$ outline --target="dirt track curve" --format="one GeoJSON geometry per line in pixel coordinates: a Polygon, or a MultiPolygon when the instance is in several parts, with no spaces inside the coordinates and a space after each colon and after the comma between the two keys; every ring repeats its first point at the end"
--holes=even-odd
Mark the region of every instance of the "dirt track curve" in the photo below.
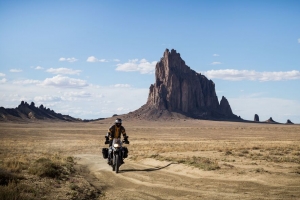
{"type": "Polygon", "coordinates": [[[287,187],[282,187],[277,182],[272,185],[252,179],[246,181],[224,176],[217,178],[212,173],[190,168],[185,170],[186,166],[179,164],[167,162],[162,162],[151,159],[142,163],[138,163],[131,161],[125,160],[125,164],[121,166],[120,171],[117,175],[100,155],[89,154],[80,154],[75,156],[79,165],[83,167],[88,177],[91,184],[103,191],[103,195],[100,199],[294,199],[299,187],[294,187],[288,188],[290,194],[286,194],[287,187]]]}

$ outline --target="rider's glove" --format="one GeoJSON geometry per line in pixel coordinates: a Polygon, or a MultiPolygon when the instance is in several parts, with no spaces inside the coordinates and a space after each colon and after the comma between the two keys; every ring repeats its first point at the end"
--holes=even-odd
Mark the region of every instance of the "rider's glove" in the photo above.
{"type": "Polygon", "coordinates": [[[105,136],[106,140],[105,139],[105,144],[109,144],[109,137],[107,136],[105,136]]]}
{"type": "Polygon", "coordinates": [[[128,137],[129,136],[124,136],[124,138],[122,142],[126,144],[129,144],[128,137]]]}

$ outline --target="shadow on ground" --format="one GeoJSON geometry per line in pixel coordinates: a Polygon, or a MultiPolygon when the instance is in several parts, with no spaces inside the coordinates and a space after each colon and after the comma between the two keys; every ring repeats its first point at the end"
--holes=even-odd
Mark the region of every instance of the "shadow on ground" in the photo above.
{"type": "Polygon", "coordinates": [[[131,172],[142,171],[148,172],[160,170],[165,168],[173,164],[178,164],[176,163],[170,163],[165,166],[159,167],[158,167],[143,169],[124,169],[119,171],[119,173],[131,172]]]}

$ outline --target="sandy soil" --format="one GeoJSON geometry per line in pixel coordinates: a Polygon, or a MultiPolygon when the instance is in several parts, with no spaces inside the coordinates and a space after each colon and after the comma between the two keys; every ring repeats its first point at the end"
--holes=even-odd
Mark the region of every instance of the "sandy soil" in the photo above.
{"type": "Polygon", "coordinates": [[[129,158],[125,160],[125,164],[121,166],[119,175],[115,173],[102,157],[101,150],[104,146],[104,136],[113,119],[108,119],[97,122],[83,123],[51,123],[19,124],[1,123],[1,148],[9,148],[15,143],[20,144],[10,153],[13,155],[21,152],[37,153],[39,151],[44,151],[74,156],[80,171],[91,185],[102,191],[102,195],[98,199],[300,199],[300,125],[279,125],[207,121],[199,120],[176,120],[164,122],[158,121],[149,122],[145,121],[127,121],[123,122],[131,143],[127,146],[129,150],[129,158]],[[194,163],[198,159],[205,160],[201,163],[194,163]],[[213,167],[206,165],[213,163],[213,167]],[[35,147],[34,152],[31,147],[35,147]]]}

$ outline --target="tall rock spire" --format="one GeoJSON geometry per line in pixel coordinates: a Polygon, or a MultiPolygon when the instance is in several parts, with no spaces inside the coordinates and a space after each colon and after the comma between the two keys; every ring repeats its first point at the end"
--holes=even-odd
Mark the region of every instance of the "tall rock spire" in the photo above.
{"type": "Polygon", "coordinates": [[[233,114],[229,104],[225,96],[220,108],[215,89],[215,85],[213,81],[209,80],[203,75],[196,72],[186,65],[185,62],[177,52],[173,48],[170,52],[167,48],[163,54],[163,56],[156,65],[155,70],[155,83],[150,86],[147,103],[141,108],[134,112],[141,116],[147,116],[151,113],[152,114],[165,112],[180,113],[190,117],[199,118],[211,119],[232,118],[237,119],[238,117],[233,114]]]}

